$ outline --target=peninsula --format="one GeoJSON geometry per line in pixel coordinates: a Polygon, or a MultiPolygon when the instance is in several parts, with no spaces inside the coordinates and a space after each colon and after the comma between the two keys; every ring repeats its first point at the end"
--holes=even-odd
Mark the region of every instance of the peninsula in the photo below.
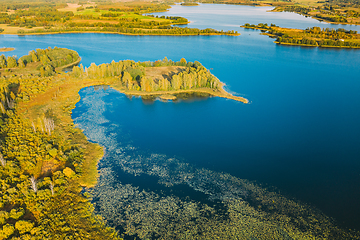
{"type": "Polygon", "coordinates": [[[261,23],[257,25],[247,23],[241,27],[248,29],[256,29],[261,31],[264,35],[268,35],[269,37],[276,38],[275,43],[283,45],[294,45],[301,46],[320,47],[343,48],[360,48],[360,34],[357,33],[357,31],[341,29],[342,28],[336,29],[326,28],[322,29],[318,27],[307,28],[306,30],[285,28],[282,28],[273,24],[269,25],[261,23]]]}
{"type": "Polygon", "coordinates": [[[166,58],[153,62],[136,62],[129,60],[98,65],[93,64],[88,68],[75,66],[73,70],[73,76],[84,80],[99,79],[106,79],[112,87],[125,94],[129,95],[155,98],[160,97],[161,99],[172,100],[176,99],[178,94],[192,94],[197,93],[231,99],[245,103],[248,103],[248,100],[242,97],[234,96],[228,93],[224,89],[224,83],[220,82],[214,75],[197,61],[193,62],[187,62],[183,57],[178,63],[166,58]]]}

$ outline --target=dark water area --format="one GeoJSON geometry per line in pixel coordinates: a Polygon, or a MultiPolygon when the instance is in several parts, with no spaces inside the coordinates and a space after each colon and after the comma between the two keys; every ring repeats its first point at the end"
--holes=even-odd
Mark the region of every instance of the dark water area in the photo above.
{"type": "MultiPolygon", "coordinates": [[[[79,92],[82,98],[94,97],[93,101],[105,102],[103,115],[110,125],[117,125],[118,141],[131,144],[140,152],[156,153],[178,158],[196,168],[205,168],[220,172],[225,172],[242,179],[248,179],[267,186],[274,186],[280,193],[316,207],[345,227],[360,229],[360,147],[360,97],[360,50],[332,49],[280,46],[274,44],[273,39],[259,35],[258,31],[240,29],[239,24],[264,22],[273,23],[285,27],[303,28],[315,26],[360,30],[359,26],[330,25],[292,13],[269,13],[270,8],[259,8],[244,6],[214,5],[202,5],[195,7],[175,6],[168,12],[159,15],[184,16],[192,22],[188,27],[211,28],[238,31],[243,35],[238,37],[222,36],[189,36],[177,37],[155,36],[125,36],[109,34],[67,34],[32,36],[20,36],[0,35],[0,45],[15,47],[16,51],[5,54],[22,56],[32,49],[52,46],[65,47],[78,51],[85,66],[89,66],[91,62],[100,63],[129,59],[137,61],[157,60],[165,57],[177,61],[183,57],[189,61],[199,61],[226,85],[227,91],[250,99],[250,105],[219,98],[197,98],[192,100],[175,102],[144,101],[140,98],[129,98],[110,89],[104,94],[97,95],[95,90],[85,89],[79,92]]],[[[83,105],[81,100],[72,114],[75,121],[92,107],[83,105]]]]}

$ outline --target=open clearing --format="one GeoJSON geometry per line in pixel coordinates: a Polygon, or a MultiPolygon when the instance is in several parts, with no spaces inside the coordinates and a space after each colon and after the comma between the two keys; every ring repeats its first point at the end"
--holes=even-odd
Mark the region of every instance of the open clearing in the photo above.
{"type": "Polygon", "coordinates": [[[170,81],[172,76],[176,74],[185,70],[186,70],[186,67],[180,66],[166,66],[164,67],[149,67],[145,68],[145,75],[154,79],[163,79],[165,78],[169,80],[170,81]]]}

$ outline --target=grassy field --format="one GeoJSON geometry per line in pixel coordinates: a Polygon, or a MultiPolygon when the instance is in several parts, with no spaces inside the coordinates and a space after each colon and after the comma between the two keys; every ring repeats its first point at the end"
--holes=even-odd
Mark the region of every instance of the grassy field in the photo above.
{"type": "Polygon", "coordinates": [[[33,63],[29,63],[26,68],[17,68],[19,67],[14,68],[0,69],[0,75],[3,76],[11,76],[15,74],[16,75],[23,75],[34,74],[38,74],[39,71],[37,69],[38,66],[42,64],[39,62],[35,62],[37,63],[31,62],[33,63]]]}
{"type": "Polygon", "coordinates": [[[60,8],[56,10],[61,11],[70,11],[74,13],[75,14],[77,13],[77,9],[81,7],[85,8],[86,10],[86,7],[93,7],[97,6],[95,4],[91,4],[89,3],[84,5],[80,5],[75,3],[67,3],[68,6],[64,8],[60,8]]]}
{"type": "Polygon", "coordinates": [[[19,34],[19,30],[23,30],[24,32],[32,30],[40,29],[44,29],[44,27],[35,27],[31,28],[21,27],[13,26],[9,26],[6,24],[0,24],[0,28],[4,29],[5,30],[1,33],[4,34],[19,34]]]}
{"type": "Polygon", "coordinates": [[[177,66],[167,66],[165,67],[149,67],[145,68],[145,75],[154,79],[162,79],[167,78],[165,79],[171,80],[171,76],[172,76],[185,70],[186,68],[187,67],[177,66]]]}
{"type": "MultiPolygon", "coordinates": [[[[120,15],[117,17],[112,18],[115,19],[127,19],[129,20],[136,19],[136,18],[143,21],[147,21],[164,22],[171,24],[172,21],[167,19],[158,18],[152,17],[145,15],[138,14],[133,12],[112,12],[108,10],[99,10],[98,12],[94,9],[86,9],[84,10],[75,12],[75,15],[80,16],[85,16],[100,17],[103,15],[101,14],[110,13],[114,13],[120,15]]],[[[102,22],[102,20],[94,20],[92,21],[102,22]]]]}
{"type": "Polygon", "coordinates": [[[322,3],[317,0],[296,0],[295,4],[301,5],[308,6],[316,7],[324,5],[324,3],[322,3]]]}

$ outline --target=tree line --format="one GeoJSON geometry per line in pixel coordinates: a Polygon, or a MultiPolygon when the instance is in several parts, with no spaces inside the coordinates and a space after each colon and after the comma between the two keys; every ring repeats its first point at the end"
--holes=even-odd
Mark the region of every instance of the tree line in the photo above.
{"type": "Polygon", "coordinates": [[[88,68],[81,66],[75,66],[74,65],[72,75],[78,78],[102,78],[113,77],[118,79],[117,81],[127,90],[148,92],[159,91],[169,91],[186,90],[200,88],[207,88],[217,90],[221,87],[220,81],[214,76],[202,65],[198,61],[192,62],[187,62],[184,58],[177,62],[165,58],[154,62],[136,62],[128,60],[116,62],[114,61],[109,64],[103,64],[99,65],[91,64],[88,68]],[[163,66],[179,66],[184,67],[177,73],[164,78],[153,78],[145,75],[145,67],[161,67],[163,66]]]}
{"type": "Polygon", "coordinates": [[[77,52],[68,49],[55,47],[53,49],[50,47],[46,49],[38,49],[30,51],[29,54],[18,58],[14,56],[10,56],[6,57],[3,55],[0,56],[0,68],[7,69],[19,67],[20,68],[25,68],[31,63],[37,63],[37,69],[40,70],[40,75],[44,77],[49,76],[54,74],[56,68],[72,63],[78,60],[79,56],[77,52]]]}
{"type": "MultiPolygon", "coordinates": [[[[122,34],[143,35],[213,35],[211,34],[218,35],[225,35],[236,36],[240,34],[236,31],[232,30],[226,31],[221,30],[221,31],[216,30],[208,28],[206,29],[189,28],[185,27],[186,28],[168,26],[164,26],[157,29],[139,29],[135,28],[115,27],[56,27],[48,29],[39,29],[27,31],[26,33],[40,33],[65,32],[63,33],[70,32],[110,32],[122,34]]],[[[25,33],[24,31],[18,31],[19,35],[25,33]]]]}

